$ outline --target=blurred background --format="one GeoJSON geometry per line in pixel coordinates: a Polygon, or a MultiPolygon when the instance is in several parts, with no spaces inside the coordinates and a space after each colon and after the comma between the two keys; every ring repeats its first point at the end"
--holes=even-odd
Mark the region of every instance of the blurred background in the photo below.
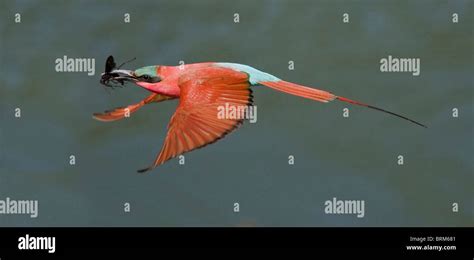
{"type": "Polygon", "coordinates": [[[0,215],[0,226],[474,226],[473,182],[473,126],[474,2],[470,1],[317,1],[310,0],[275,1],[60,1],[0,1],[0,110],[0,199],[39,199],[39,216],[0,215]],[[136,57],[134,62],[125,66],[128,70],[154,64],[177,65],[181,60],[187,63],[215,61],[247,64],[292,82],[323,89],[405,115],[428,125],[428,130],[379,112],[338,102],[323,104],[287,95],[262,87],[254,87],[255,104],[259,107],[257,124],[246,124],[219,142],[187,154],[183,166],[175,159],[144,176],[135,171],[149,165],[161,148],[168,122],[176,107],[177,101],[148,105],[128,119],[110,123],[92,120],[92,113],[137,102],[149,93],[132,85],[107,93],[98,82],[108,55],[114,55],[118,63],[136,57]],[[388,56],[421,58],[421,75],[416,77],[408,73],[382,73],[379,69],[380,59],[388,56]],[[324,213],[324,201],[333,199],[365,200],[365,217],[360,219],[352,215],[328,215],[324,213]],[[71,58],[96,58],[96,75],[88,76],[86,72],[60,73],[55,71],[55,60],[65,55],[71,58]],[[397,155],[404,155],[404,166],[397,165],[397,155]],[[350,108],[350,118],[344,118],[342,114],[345,107],[350,108]],[[459,23],[452,23],[452,13],[459,14],[459,23]],[[452,108],[459,109],[459,118],[452,118],[452,108]],[[76,165],[69,165],[69,155],[76,156],[76,165]],[[349,13],[349,23],[342,23],[343,13],[349,13]],[[125,214],[123,205],[128,202],[132,211],[125,214]],[[289,155],[295,156],[295,165],[288,165],[289,155]],[[452,212],[453,203],[459,203],[459,213],[452,212]],[[240,203],[240,213],[233,212],[235,202],[240,203]],[[124,23],[124,13],[130,13],[130,23],[124,23]],[[15,108],[21,108],[21,118],[15,118],[15,108]],[[21,14],[21,23],[15,23],[15,13],[21,14]],[[288,61],[294,61],[294,70],[288,70],[288,61]],[[240,23],[233,22],[238,12],[240,23]]]}

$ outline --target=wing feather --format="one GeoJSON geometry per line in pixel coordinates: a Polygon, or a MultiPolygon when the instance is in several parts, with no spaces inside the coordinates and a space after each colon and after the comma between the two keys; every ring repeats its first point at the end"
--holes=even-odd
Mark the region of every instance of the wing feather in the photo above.
{"type": "Polygon", "coordinates": [[[180,96],[180,101],[178,106],[168,125],[168,131],[164,143],[160,152],[151,166],[138,172],[144,172],[154,168],[175,157],[187,152],[200,148],[217,141],[235,129],[243,122],[242,118],[231,119],[218,117],[219,106],[247,106],[252,105],[252,94],[247,74],[231,70],[226,68],[212,67],[206,67],[186,73],[179,78],[180,96]]]}

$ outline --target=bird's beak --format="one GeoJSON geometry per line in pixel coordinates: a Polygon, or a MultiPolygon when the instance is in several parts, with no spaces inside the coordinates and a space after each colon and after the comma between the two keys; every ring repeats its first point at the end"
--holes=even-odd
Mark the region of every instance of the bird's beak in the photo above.
{"type": "Polygon", "coordinates": [[[138,81],[137,77],[135,75],[134,71],[121,69],[115,69],[108,73],[102,73],[102,77],[109,77],[109,79],[114,80],[120,81],[123,80],[128,80],[134,82],[138,81]]]}

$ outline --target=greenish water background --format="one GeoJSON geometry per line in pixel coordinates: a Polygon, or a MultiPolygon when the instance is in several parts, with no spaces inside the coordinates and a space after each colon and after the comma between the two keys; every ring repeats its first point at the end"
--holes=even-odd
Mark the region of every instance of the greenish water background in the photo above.
{"type": "Polygon", "coordinates": [[[0,42],[1,56],[0,99],[1,116],[0,131],[0,198],[39,199],[39,217],[0,215],[0,226],[474,226],[473,182],[473,91],[474,1],[185,1],[174,1],[0,1],[0,42]],[[168,121],[176,105],[175,101],[149,105],[128,119],[112,123],[101,123],[90,118],[92,113],[136,102],[149,93],[133,85],[107,94],[98,83],[105,58],[111,54],[120,62],[135,56],[136,61],[126,67],[131,69],[154,64],[176,65],[181,59],[187,62],[222,61],[248,64],[286,80],[323,89],[407,115],[428,125],[425,129],[381,113],[336,102],[323,104],[286,95],[261,87],[254,88],[254,100],[258,107],[258,123],[245,125],[219,142],[188,154],[184,166],[173,160],[146,175],[137,175],[134,170],[149,165],[161,147],[168,121]],[[415,78],[408,73],[380,73],[378,60],[389,55],[421,58],[421,75],[415,78]],[[365,217],[324,215],[324,201],[334,198],[365,200],[365,217]],[[84,73],[56,73],[54,60],[63,56],[96,59],[96,75],[91,77],[84,73]],[[350,24],[341,23],[343,12],[350,13],[350,24]],[[405,155],[405,166],[396,165],[398,154],[405,155]],[[453,24],[450,19],[453,12],[459,13],[459,24],[453,24]],[[123,23],[123,13],[131,13],[131,24],[123,23]],[[350,107],[350,118],[342,118],[343,107],[350,107]],[[131,213],[123,213],[124,202],[131,202],[131,213]],[[15,24],[13,15],[21,12],[23,22],[15,24]],[[70,154],[76,155],[76,166],[68,165],[70,154]],[[240,202],[240,213],[233,213],[233,202],[240,202]],[[289,154],[296,156],[295,165],[287,165],[289,154]],[[14,110],[21,107],[22,119],[14,118],[14,110]],[[459,108],[459,118],[451,118],[452,108],[459,108]],[[295,61],[295,71],[288,71],[288,60],[295,61]],[[453,213],[451,209],[454,202],[459,203],[459,213],[453,213]],[[234,13],[240,13],[240,24],[233,23],[234,13]]]}

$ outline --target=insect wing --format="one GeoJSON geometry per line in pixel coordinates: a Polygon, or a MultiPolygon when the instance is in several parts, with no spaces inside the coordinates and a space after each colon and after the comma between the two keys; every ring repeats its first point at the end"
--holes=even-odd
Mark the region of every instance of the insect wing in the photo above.
{"type": "Polygon", "coordinates": [[[106,61],[105,68],[105,73],[108,73],[111,72],[114,68],[115,70],[116,64],[114,60],[113,56],[109,56],[106,61]]]}

